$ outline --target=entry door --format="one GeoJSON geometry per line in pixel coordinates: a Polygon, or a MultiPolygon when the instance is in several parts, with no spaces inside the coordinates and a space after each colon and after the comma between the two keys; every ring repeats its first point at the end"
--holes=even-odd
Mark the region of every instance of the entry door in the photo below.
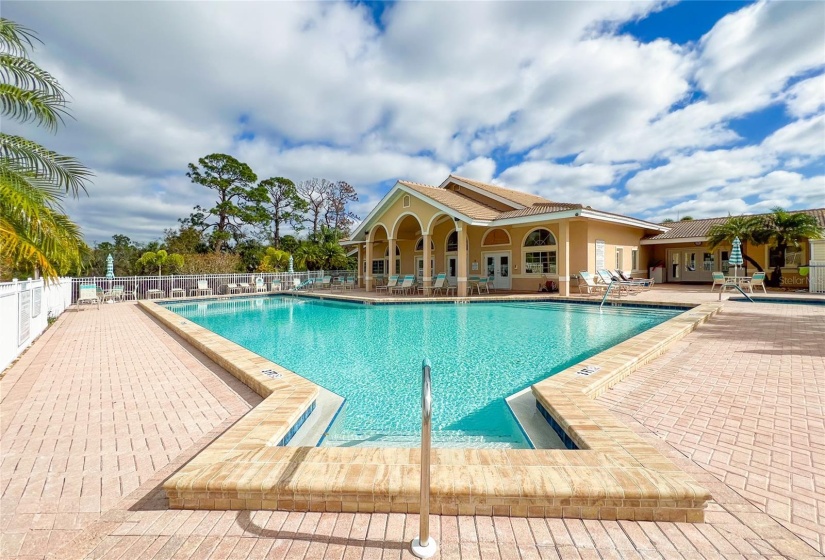
{"type": "Polygon", "coordinates": [[[450,284],[455,286],[457,282],[457,257],[453,256],[447,256],[447,266],[446,270],[447,278],[450,284]]]}
{"type": "Polygon", "coordinates": [[[493,278],[493,285],[496,290],[509,290],[511,286],[510,273],[509,267],[510,263],[510,253],[494,253],[496,254],[487,253],[485,257],[486,272],[487,276],[493,278]]]}
{"type": "Polygon", "coordinates": [[[668,249],[669,256],[668,277],[668,281],[679,281],[681,277],[680,260],[681,254],[680,250],[676,249],[668,249]]]}

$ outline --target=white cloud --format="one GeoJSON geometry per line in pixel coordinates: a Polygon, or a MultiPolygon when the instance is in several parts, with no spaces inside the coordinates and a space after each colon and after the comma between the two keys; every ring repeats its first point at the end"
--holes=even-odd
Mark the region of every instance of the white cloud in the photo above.
{"type": "MultiPolygon", "coordinates": [[[[615,29],[664,7],[666,2],[400,2],[386,9],[381,29],[374,24],[366,6],[352,3],[48,3],[4,2],[4,14],[37,30],[46,43],[36,58],[58,76],[72,95],[75,118],[57,137],[7,125],[62,152],[73,154],[99,172],[91,198],[68,206],[91,237],[125,231],[139,238],[155,238],[205,196],[185,180],[186,164],[212,152],[228,152],[249,163],[260,176],[283,175],[298,181],[316,176],[353,182],[362,197],[354,210],[364,216],[396,178],[439,184],[450,172],[503,183],[562,201],[581,202],[613,211],[651,214],[668,205],[696,203],[728,209],[719,191],[782,172],[755,186],[770,199],[770,184],[818,185],[792,170],[816,169],[823,157],[823,87],[825,4],[792,2],[750,4],[722,19],[698,44],[677,45],[663,39],[645,43],[615,29]],[[772,133],[761,145],[738,134],[730,119],[749,115],[771,103],[783,103],[798,120],[772,133]],[[624,192],[624,177],[639,170],[624,192]]],[[[790,197],[798,205],[814,199],[790,197]]]]}
{"type": "Polygon", "coordinates": [[[799,82],[787,90],[785,97],[788,112],[795,117],[805,117],[816,113],[825,108],[825,74],[819,75],[799,82]]]}
{"type": "Polygon", "coordinates": [[[780,93],[790,78],[823,66],[823,38],[825,34],[825,4],[818,2],[768,2],[762,1],[725,16],[702,38],[696,77],[701,88],[713,102],[726,102],[738,106],[742,113],[764,106],[780,93]]]}

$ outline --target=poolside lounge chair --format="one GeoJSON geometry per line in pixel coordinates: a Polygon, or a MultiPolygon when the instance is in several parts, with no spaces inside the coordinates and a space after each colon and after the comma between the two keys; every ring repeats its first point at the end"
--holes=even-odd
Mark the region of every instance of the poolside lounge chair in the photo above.
{"type": "Polygon", "coordinates": [[[711,287],[711,291],[714,292],[715,290],[715,286],[720,285],[720,290],[724,289],[722,288],[725,284],[725,276],[723,272],[712,272],[713,283],[711,287]]]}
{"type": "Polygon", "coordinates": [[[212,289],[208,285],[208,281],[204,280],[197,280],[197,288],[190,289],[189,293],[190,297],[193,295],[212,295],[213,293],[212,289]]]}
{"type": "Polygon", "coordinates": [[[79,308],[81,304],[96,304],[99,310],[100,307],[101,299],[98,293],[96,284],[81,284],[79,288],[79,296],[77,300],[78,308],[79,308]]]}
{"type": "Polygon", "coordinates": [[[332,289],[337,289],[343,291],[349,289],[355,289],[355,277],[348,277],[343,279],[338,283],[332,285],[332,289]]]}
{"type": "Polygon", "coordinates": [[[580,293],[586,295],[597,294],[603,292],[607,289],[607,285],[603,284],[598,284],[593,276],[587,271],[579,271],[579,287],[580,293]]]}
{"type": "Polygon", "coordinates": [[[327,276],[324,276],[320,279],[316,279],[316,285],[317,285],[322,289],[327,289],[331,288],[332,282],[332,277],[329,275],[325,275],[327,276]]]}
{"type": "Polygon", "coordinates": [[[414,289],[414,285],[415,279],[414,275],[406,275],[400,285],[397,285],[390,289],[390,293],[410,293],[414,289]]]}
{"type": "Polygon", "coordinates": [[[387,291],[389,294],[397,285],[399,277],[398,275],[391,275],[386,285],[378,286],[375,289],[376,292],[383,291],[387,291]]]}
{"type": "Polygon", "coordinates": [[[270,284],[270,291],[281,291],[282,289],[282,283],[280,279],[274,279],[270,284]]]}
{"type": "Polygon", "coordinates": [[[613,276],[620,278],[624,282],[628,282],[638,289],[640,290],[644,290],[648,289],[654,285],[654,279],[633,278],[621,270],[615,269],[617,270],[609,271],[613,276]]]}
{"type": "Polygon", "coordinates": [[[437,275],[437,276],[433,284],[432,290],[433,294],[438,294],[440,295],[443,291],[448,297],[452,291],[455,295],[456,287],[449,285],[446,277],[446,273],[441,273],[437,275]]]}
{"type": "Polygon", "coordinates": [[[616,275],[605,269],[596,270],[600,280],[609,288],[611,284],[617,288],[619,289],[619,296],[623,292],[627,295],[636,294],[643,287],[633,282],[629,282],[622,280],[620,276],[616,275]]]}
{"type": "Polygon", "coordinates": [[[751,278],[746,278],[740,282],[740,286],[742,289],[746,289],[751,293],[753,293],[753,286],[762,287],[763,293],[767,293],[764,281],[765,279],[765,272],[755,272],[751,278]]]}
{"type": "Polygon", "coordinates": [[[266,285],[262,278],[260,277],[256,277],[255,282],[255,291],[258,292],[266,292],[267,290],[266,285]]]}

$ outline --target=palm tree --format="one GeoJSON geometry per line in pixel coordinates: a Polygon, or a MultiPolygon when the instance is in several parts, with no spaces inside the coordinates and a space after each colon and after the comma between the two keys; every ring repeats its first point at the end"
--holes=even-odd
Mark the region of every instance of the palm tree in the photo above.
{"type": "MultiPolygon", "coordinates": [[[[14,271],[39,271],[47,278],[54,278],[74,266],[80,266],[82,256],[87,249],[78,226],[62,213],[60,202],[67,195],[78,196],[92,173],[74,158],[60,155],[22,137],[0,132],[0,251],[4,267],[14,271]]],[[[32,31],[4,18],[0,18],[0,102],[3,116],[24,123],[33,123],[52,131],[56,130],[67,114],[65,92],[56,79],[29,59],[29,52],[37,39],[32,31]]]]}
{"type": "Polygon", "coordinates": [[[780,207],[775,207],[770,214],[764,217],[761,222],[761,227],[756,233],[756,238],[760,244],[768,244],[775,247],[777,254],[781,255],[782,263],[776,266],[770,280],[771,285],[780,286],[782,273],[781,268],[784,264],[784,260],[787,248],[791,246],[798,247],[803,240],[810,239],[819,239],[823,237],[823,230],[813,216],[799,212],[789,212],[780,207]]]}
{"type": "Polygon", "coordinates": [[[752,264],[761,272],[763,271],[762,267],[752,258],[747,255],[747,245],[749,242],[753,244],[760,244],[759,237],[763,224],[759,217],[751,216],[729,216],[726,222],[712,226],[709,231],[708,240],[711,250],[724,243],[732,244],[734,238],[738,237],[742,244],[741,249],[743,259],[752,264]]]}

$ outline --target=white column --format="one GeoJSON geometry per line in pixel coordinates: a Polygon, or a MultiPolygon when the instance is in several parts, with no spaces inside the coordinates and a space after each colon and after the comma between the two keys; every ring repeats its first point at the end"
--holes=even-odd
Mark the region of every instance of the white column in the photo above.
{"type": "Polygon", "coordinates": [[[388,268],[388,276],[398,275],[399,273],[396,269],[396,242],[395,238],[389,238],[388,241],[388,253],[389,257],[388,268]]]}

